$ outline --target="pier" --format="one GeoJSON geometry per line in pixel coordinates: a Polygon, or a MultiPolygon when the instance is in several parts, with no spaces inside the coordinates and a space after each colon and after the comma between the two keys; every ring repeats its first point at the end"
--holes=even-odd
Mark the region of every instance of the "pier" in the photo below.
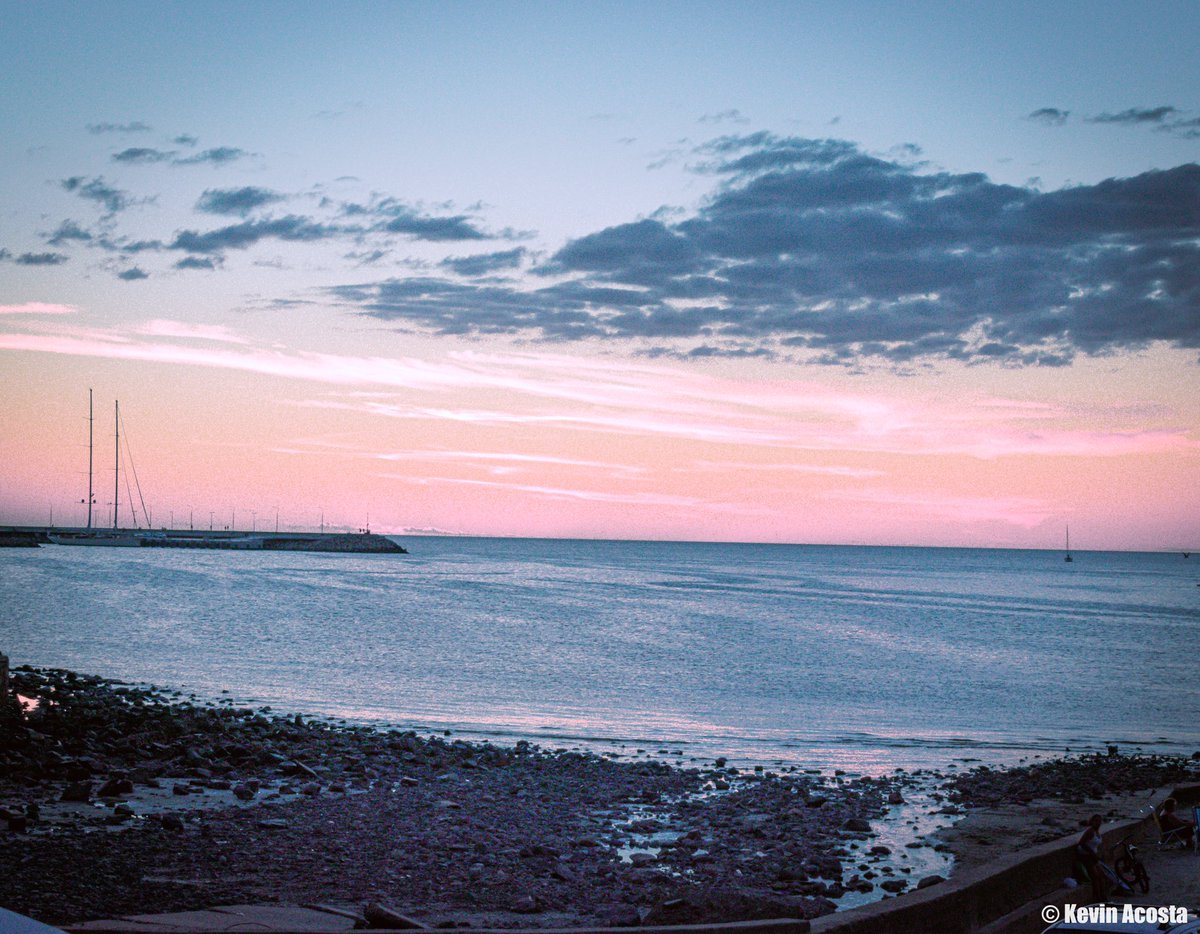
{"type": "Polygon", "coordinates": [[[42,545],[175,548],[255,551],[291,551],[368,554],[406,554],[406,549],[387,537],[368,532],[348,533],[322,532],[257,532],[233,530],[105,529],[77,527],[29,526],[0,526],[0,547],[38,547],[42,545]]]}

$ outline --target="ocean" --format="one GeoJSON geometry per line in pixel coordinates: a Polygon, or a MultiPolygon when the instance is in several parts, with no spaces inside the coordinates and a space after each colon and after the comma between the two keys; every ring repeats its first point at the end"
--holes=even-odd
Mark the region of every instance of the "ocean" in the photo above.
{"type": "Polygon", "coordinates": [[[15,665],[62,667],[245,706],[510,743],[526,738],[547,748],[578,747],[692,763],[724,755],[734,765],[789,765],[866,774],[973,763],[1010,764],[1035,757],[1119,747],[1177,754],[1200,750],[1200,692],[1196,688],[1200,617],[1200,557],[1164,554],[1076,552],[1074,563],[1046,551],[417,537],[399,539],[412,553],[398,556],[64,547],[0,550],[0,648],[15,665]]]}

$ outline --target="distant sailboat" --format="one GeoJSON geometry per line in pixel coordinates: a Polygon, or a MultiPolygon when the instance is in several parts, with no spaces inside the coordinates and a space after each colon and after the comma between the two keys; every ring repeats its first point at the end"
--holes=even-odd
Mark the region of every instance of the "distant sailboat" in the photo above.
{"type": "Polygon", "coordinates": [[[1065,562],[1072,562],[1073,560],[1070,549],[1069,536],[1069,526],[1066,527],[1066,551],[1064,559],[1065,562]]]}

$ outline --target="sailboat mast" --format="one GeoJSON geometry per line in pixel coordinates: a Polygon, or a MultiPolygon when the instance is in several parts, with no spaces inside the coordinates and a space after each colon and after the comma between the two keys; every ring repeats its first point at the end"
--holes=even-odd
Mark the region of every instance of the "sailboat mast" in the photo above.
{"type": "Polygon", "coordinates": [[[114,504],[113,527],[114,531],[118,529],[119,501],[119,456],[120,450],[119,427],[119,401],[115,401],[115,463],[114,486],[114,504]]]}
{"type": "Polygon", "coordinates": [[[93,485],[93,469],[94,421],[93,398],[93,390],[89,387],[89,483],[87,503],[88,507],[87,518],[87,528],[91,530],[93,519],[93,505],[95,501],[93,485]]]}

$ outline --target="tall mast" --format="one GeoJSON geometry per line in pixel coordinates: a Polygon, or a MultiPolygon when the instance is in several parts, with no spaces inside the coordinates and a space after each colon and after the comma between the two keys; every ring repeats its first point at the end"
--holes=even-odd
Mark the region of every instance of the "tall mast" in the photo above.
{"type": "Polygon", "coordinates": [[[88,507],[87,518],[87,528],[91,530],[93,519],[93,505],[95,501],[93,485],[93,454],[94,432],[93,390],[89,387],[89,486],[87,503],[88,507]]]}
{"type": "Polygon", "coordinates": [[[115,463],[114,486],[114,504],[113,527],[114,531],[118,529],[119,499],[119,453],[120,449],[119,430],[119,401],[115,401],[115,463]]]}

